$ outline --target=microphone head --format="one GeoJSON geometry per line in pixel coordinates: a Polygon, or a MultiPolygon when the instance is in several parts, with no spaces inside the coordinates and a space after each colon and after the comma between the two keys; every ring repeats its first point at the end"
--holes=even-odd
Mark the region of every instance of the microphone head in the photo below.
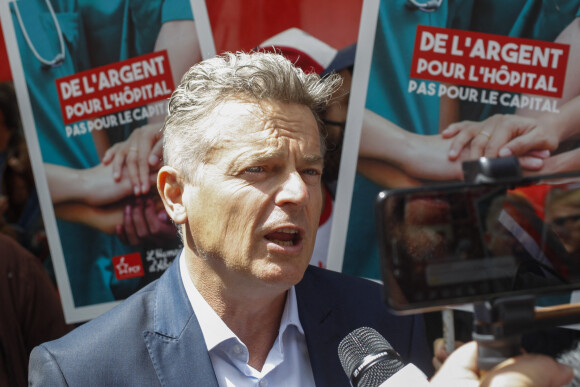
{"type": "Polygon", "coordinates": [[[388,341],[375,330],[369,327],[361,327],[348,334],[340,343],[338,347],[338,353],[340,361],[344,370],[354,387],[374,387],[378,386],[404,367],[404,364],[398,354],[392,347],[388,341]]]}

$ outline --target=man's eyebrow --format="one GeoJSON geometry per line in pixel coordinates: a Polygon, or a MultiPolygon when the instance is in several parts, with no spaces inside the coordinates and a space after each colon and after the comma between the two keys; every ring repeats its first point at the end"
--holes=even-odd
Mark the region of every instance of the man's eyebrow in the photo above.
{"type": "MultiPolygon", "coordinates": [[[[266,151],[247,153],[238,159],[240,160],[256,162],[262,162],[278,158],[283,158],[287,157],[286,152],[281,150],[264,150],[266,151]]],[[[308,164],[314,164],[318,163],[323,162],[324,159],[322,155],[314,153],[310,153],[301,156],[302,161],[308,164]]]]}
{"type": "Polygon", "coordinates": [[[304,155],[303,159],[305,163],[310,164],[316,164],[323,163],[324,159],[323,156],[322,156],[318,154],[306,154],[308,155],[304,155]]]}
{"type": "MultiPolygon", "coordinates": [[[[267,151],[244,153],[233,162],[228,169],[231,172],[245,168],[249,164],[264,163],[271,160],[279,158],[285,158],[286,154],[284,151],[272,150],[267,151]]],[[[319,154],[312,153],[301,156],[301,161],[307,165],[317,165],[324,164],[324,158],[319,154]]]]}
{"type": "Polygon", "coordinates": [[[250,164],[259,164],[278,157],[282,157],[283,153],[279,151],[265,150],[260,151],[246,152],[241,154],[232,161],[228,168],[229,173],[234,173],[240,170],[246,168],[250,164]]]}

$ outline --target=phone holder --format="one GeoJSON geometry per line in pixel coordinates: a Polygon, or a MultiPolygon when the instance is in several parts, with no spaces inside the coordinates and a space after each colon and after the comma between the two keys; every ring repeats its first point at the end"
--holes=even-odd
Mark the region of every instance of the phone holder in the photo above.
{"type": "Polygon", "coordinates": [[[462,167],[464,176],[464,182],[483,183],[496,181],[504,179],[509,179],[513,180],[522,178],[521,168],[518,159],[514,156],[509,157],[495,158],[480,157],[478,160],[466,161],[462,163],[462,167]]]}
{"type": "MultiPolygon", "coordinates": [[[[580,305],[563,305],[535,310],[536,299],[534,295],[525,295],[516,297],[501,297],[479,303],[474,304],[472,337],[478,344],[478,368],[482,370],[488,370],[509,358],[521,354],[521,340],[523,334],[540,329],[576,323],[580,323],[580,305]]],[[[512,182],[519,179],[523,179],[518,159],[514,156],[503,158],[487,158],[483,157],[473,161],[467,161],[462,164],[465,182],[490,183],[508,179],[512,182]]]]}

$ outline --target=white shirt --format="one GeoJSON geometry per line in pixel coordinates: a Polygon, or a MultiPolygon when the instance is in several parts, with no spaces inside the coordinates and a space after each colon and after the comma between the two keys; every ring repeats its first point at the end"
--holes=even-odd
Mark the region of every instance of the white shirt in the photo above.
{"type": "Polygon", "coordinates": [[[289,290],[284,311],[282,317],[278,337],[271,348],[261,372],[248,365],[249,355],[247,348],[227,326],[205,300],[195,287],[189,275],[183,253],[179,259],[181,277],[189,299],[200,325],[219,386],[258,386],[262,387],[271,386],[315,386],[313,374],[310,363],[304,332],[299,320],[296,296],[294,286],[289,290]]]}

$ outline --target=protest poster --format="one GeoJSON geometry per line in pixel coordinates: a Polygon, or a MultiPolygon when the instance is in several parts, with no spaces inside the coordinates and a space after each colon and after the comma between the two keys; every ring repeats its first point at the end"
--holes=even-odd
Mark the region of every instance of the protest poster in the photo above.
{"type": "Polygon", "coordinates": [[[201,0],[183,1],[115,1],[2,0],[0,11],[3,32],[50,249],[50,253],[67,322],[71,323],[89,320],[104,312],[156,278],[172,263],[181,245],[174,226],[166,216],[155,190],[154,176],[160,160],[157,152],[149,163],[149,178],[128,170],[131,157],[135,166],[139,154],[149,156],[149,151],[158,146],[168,98],[186,69],[196,62],[215,54],[205,3],[201,0]],[[118,176],[112,174],[115,156],[123,160],[118,176]],[[138,135],[149,140],[138,143],[138,135]]]}
{"type": "MultiPolygon", "coordinates": [[[[462,161],[482,157],[508,156],[504,147],[511,140],[519,139],[513,153],[521,152],[519,161],[524,174],[541,173],[545,174],[580,170],[577,135],[578,118],[574,118],[578,108],[580,89],[577,61],[580,56],[578,41],[580,2],[546,2],[530,0],[502,1],[461,1],[369,0],[364,2],[354,72],[349,108],[338,185],[335,214],[330,242],[328,268],[376,280],[382,280],[374,208],[377,196],[382,190],[463,181],[462,161]],[[520,136],[531,131],[541,136],[520,136]]],[[[543,217],[550,191],[549,187],[538,186],[516,192],[534,208],[536,216],[551,227],[557,227],[559,222],[573,223],[580,210],[580,202],[571,203],[568,217],[556,221],[543,217]]],[[[576,255],[580,252],[579,245],[562,239],[568,252],[576,255]]]]}

